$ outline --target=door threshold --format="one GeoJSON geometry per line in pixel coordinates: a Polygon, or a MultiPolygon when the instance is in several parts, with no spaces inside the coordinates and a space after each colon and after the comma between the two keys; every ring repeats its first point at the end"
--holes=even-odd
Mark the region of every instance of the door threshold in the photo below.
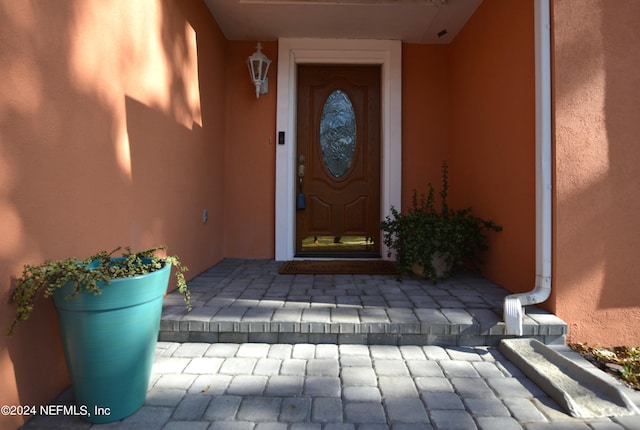
{"type": "Polygon", "coordinates": [[[300,259],[310,258],[329,259],[350,259],[354,258],[361,259],[380,259],[382,258],[381,254],[374,252],[368,252],[364,251],[362,252],[300,252],[295,254],[293,258],[300,259]]]}

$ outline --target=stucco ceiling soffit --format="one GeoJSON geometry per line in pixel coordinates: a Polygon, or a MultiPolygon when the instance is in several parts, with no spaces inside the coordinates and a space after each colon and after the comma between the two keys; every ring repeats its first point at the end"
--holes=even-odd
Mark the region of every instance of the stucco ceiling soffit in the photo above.
{"type": "Polygon", "coordinates": [[[451,42],[483,0],[427,0],[204,0],[228,40],[276,40],[282,37],[299,38],[389,39],[413,43],[446,44],[451,42]]]}

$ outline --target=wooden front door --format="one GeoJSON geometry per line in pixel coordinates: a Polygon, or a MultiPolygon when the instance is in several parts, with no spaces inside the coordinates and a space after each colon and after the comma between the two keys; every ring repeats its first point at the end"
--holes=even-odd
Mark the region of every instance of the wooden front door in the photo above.
{"type": "Polygon", "coordinates": [[[300,65],[298,69],[297,112],[297,159],[298,171],[296,231],[296,256],[380,256],[380,250],[380,79],[380,66],[334,66],[300,65]]]}

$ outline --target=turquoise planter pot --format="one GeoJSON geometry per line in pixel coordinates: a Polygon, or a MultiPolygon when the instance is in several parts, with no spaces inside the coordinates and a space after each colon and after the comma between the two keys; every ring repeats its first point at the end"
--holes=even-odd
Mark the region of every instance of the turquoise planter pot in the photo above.
{"type": "Polygon", "coordinates": [[[115,279],[108,285],[104,285],[102,294],[97,296],[84,292],[69,300],[64,300],[72,291],[71,284],[54,292],[54,302],[58,311],[62,341],[77,407],[77,411],[84,420],[94,423],[105,423],[120,420],[136,412],[145,402],[157,341],[163,298],[168,286],[171,266],[167,266],[155,272],[132,278],[115,279]]]}

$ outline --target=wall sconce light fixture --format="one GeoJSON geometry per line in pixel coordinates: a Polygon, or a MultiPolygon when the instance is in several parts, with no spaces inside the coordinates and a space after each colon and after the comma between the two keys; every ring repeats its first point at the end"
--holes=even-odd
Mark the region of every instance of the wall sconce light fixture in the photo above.
{"type": "Polygon", "coordinates": [[[256,92],[256,98],[259,98],[260,94],[266,94],[268,90],[268,83],[267,74],[271,61],[261,51],[262,47],[258,41],[257,46],[257,51],[247,58],[247,63],[252,82],[255,86],[256,92]]]}

